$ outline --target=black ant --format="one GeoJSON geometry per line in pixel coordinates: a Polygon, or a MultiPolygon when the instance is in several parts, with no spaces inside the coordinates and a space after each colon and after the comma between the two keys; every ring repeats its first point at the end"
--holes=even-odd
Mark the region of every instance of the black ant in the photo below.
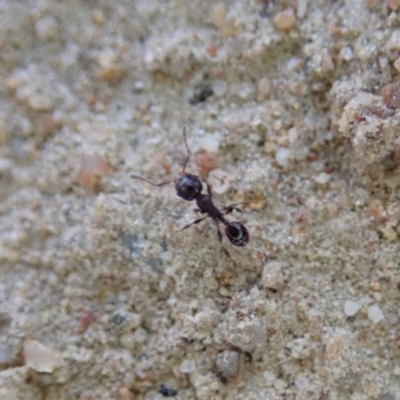
{"type": "MultiPolygon", "coordinates": [[[[243,212],[235,206],[241,203],[230,205],[220,210],[212,203],[212,193],[210,185],[206,182],[208,194],[202,194],[203,186],[198,176],[186,173],[185,170],[190,158],[190,152],[186,138],[186,127],[183,127],[183,134],[184,142],[186,147],[187,153],[183,166],[182,173],[173,180],[156,184],[142,177],[135,175],[131,175],[131,178],[142,180],[154,186],[162,186],[174,182],[177,195],[187,201],[191,201],[195,200],[198,207],[195,211],[207,215],[194,221],[179,230],[186,229],[192,225],[196,224],[209,217],[216,223],[218,231],[218,240],[222,244],[222,236],[219,225],[221,222],[225,227],[225,232],[230,242],[237,246],[245,246],[249,241],[249,233],[245,226],[235,221],[228,221],[224,216],[234,211],[243,212]]],[[[224,253],[230,258],[228,251],[222,246],[224,253]]]]}

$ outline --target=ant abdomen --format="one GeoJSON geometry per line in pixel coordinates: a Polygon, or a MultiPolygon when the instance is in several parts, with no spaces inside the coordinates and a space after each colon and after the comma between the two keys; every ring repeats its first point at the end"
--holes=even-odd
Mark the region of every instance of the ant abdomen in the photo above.
{"type": "Polygon", "coordinates": [[[238,222],[230,222],[226,225],[225,232],[230,242],[237,246],[245,246],[249,241],[249,234],[247,229],[243,225],[238,222]]]}
{"type": "Polygon", "coordinates": [[[180,176],[176,179],[175,186],[177,193],[177,195],[187,201],[193,201],[202,191],[203,187],[201,182],[198,176],[186,173],[186,174],[180,176]]]}

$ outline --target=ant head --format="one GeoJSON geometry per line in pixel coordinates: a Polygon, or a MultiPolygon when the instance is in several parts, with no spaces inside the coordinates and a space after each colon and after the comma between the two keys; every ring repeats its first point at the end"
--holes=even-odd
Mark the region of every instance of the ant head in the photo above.
{"type": "Polygon", "coordinates": [[[225,232],[230,242],[237,246],[244,246],[248,243],[249,239],[249,234],[246,228],[241,224],[237,222],[230,222],[227,226],[226,224],[225,232]]]}
{"type": "Polygon", "coordinates": [[[187,174],[178,177],[175,182],[175,186],[177,193],[177,195],[185,200],[190,201],[194,200],[197,196],[197,195],[201,193],[203,187],[201,182],[197,175],[187,174]]]}

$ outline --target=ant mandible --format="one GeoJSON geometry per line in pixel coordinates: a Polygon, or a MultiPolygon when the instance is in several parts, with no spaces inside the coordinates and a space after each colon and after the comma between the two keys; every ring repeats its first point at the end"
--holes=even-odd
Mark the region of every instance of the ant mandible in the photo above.
{"type": "MultiPolygon", "coordinates": [[[[190,159],[191,154],[187,143],[186,136],[187,127],[183,127],[183,134],[184,142],[186,147],[187,153],[183,166],[182,173],[173,180],[156,184],[140,176],[135,175],[131,175],[131,178],[142,180],[154,186],[159,187],[170,183],[174,183],[177,195],[187,201],[191,201],[195,200],[198,208],[194,211],[207,215],[194,221],[179,230],[186,229],[192,225],[200,222],[209,217],[213,219],[216,224],[218,232],[218,240],[222,244],[222,236],[219,223],[222,223],[225,227],[225,232],[230,242],[237,246],[245,246],[249,241],[249,233],[245,226],[235,221],[228,221],[224,216],[234,211],[243,212],[237,206],[239,203],[225,207],[220,210],[215,206],[212,200],[212,193],[210,185],[206,182],[207,188],[207,194],[202,194],[203,186],[198,176],[192,174],[186,173],[186,167],[190,159]]],[[[222,249],[227,256],[230,257],[229,252],[222,246],[222,249]]]]}

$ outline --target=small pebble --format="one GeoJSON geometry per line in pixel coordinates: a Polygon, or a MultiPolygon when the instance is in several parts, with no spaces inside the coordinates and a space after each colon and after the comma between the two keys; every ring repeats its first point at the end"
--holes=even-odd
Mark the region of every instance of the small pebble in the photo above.
{"type": "Polygon", "coordinates": [[[377,9],[377,7],[381,4],[381,0],[365,0],[367,8],[371,10],[377,9]]]}
{"type": "Polygon", "coordinates": [[[258,350],[263,349],[266,344],[266,330],[265,321],[256,317],[251,318],[253,319],[247,319],[243,321],[238,321],[235,326],[233,326],[229,333],[228,342],[237,347],[243,350],[251,353],[258,349],[258,350]]]}
{"type": "Polygon", "coordinates": [[[277,391],[281,391],[285,389],[287,387],[287,383],[282,379],[276,379],[274,383],[274,387],[277,391]]]}
{"type": "Polygon", "coordinates": [[[232,86],[232,93],[234,93],[240,98],[244,100],[248,99],[252,97],[255,97],[255,90],[254,86],[243,82],[243,83],[236,85],[232,86]]]}
{"type": "Polygon", "coordinates": [[[100,69],[100,77],[106,82],[110,84],[114,84],[119,82],[123,76],[124,72],[123,68],[120,65],[116,64],[112,64],[114,65],[109,65],[105,66],[100,69]]]}
{"type": "Polygon", "coordinates": [[[45,94],[44,94],[37,92],[33,92],[28,96],[27,101],[28,105],[32,110],[40,112],[47,112],[52,111],[55,107],[55,103],[54,99],[45,94]]]}
{"type": "Polygon", "coordinates": [[[262,77],[258,82],[257,87],[257,101],[260,102],[264,101],[266,99],[270,96],[271,92],[271,84],[270,80],[266,77],[262,77]]]}
{"type": "Polygon", "coordinates": [[[298,57],[291,57],[286,63],[286,69],[289,73],[290,72],[298,71],[304,67],[304,61],[302,58],[298,57]]]}
{"type": "Polygon", "coordinates": [[[373,298],[377,303],[378,301],[378,303],[382,301],[382,294],[380,293],[375,293],[377,292],[373,293],[373,298]]]}
{"type": "Polygon", "coordinates": [[[320,174],[313,178],[316,183],[322,184],[324,184],[328,183],[331,177],[330,174],[324,173],[326,172],[321,172],[320,174]]]}
{"type": "Polygon", "coordinates": [[[276,377],[275,374],[269,371],[265,371],[263,374],[264,381],[266,386],[269,387],[273,386],[275,381],[276,381],[276,377]]]}
{"type": "Polygon", "coordinates": [[[278,261],[271,261],[263,267],[262,278],[262,284],[264,288],[277,290],[281,288],[284,284],[284,275],[282,269],[282,263],[278,261]]]}
{"type": "Polygon", "coordinates": [[[340,54],[339,55],[341,59],[348,62],[352,60],[353,58],[353,52],[351,48],[347,46],[348,47],[344,47],[340,50],[340,54]]]}
{"type": "Polygon", "coordinates": [[[8,134],[7,123],[5,115],[1,115],[0,113],[0,146],[3,145],[5,145],[8,140],[8,134]]]}
{"type": "Polygon", "coordinates": [[[100,53],[98,57],[98,61],[100,68],[99,74],[101,78],[105,81],[110,84],[114,84],[120,81],[124,73],[124,69],[122,67],[117,61],[117,54],[113,50],[107,49],[100,53]]]}
{"type": "Polygon", "coordinates": [[[400,0],[386,0],[387,5],[389,9],[394,11],[399,9],[400,7],[400,0]]]}
{"type": "Polygon", "coordinates": [[[299,135],[298,131],[296,127],[291,127],[288,131],[288,139],[291,144],[295,143],[298,139],[299,135]]]}
{"type": "Polygon", "coordinates": [[[264,152],[268,154],[272,154],[277,152],[277,144],[272,141],[266,141],[264,144],[264,152]]]}
{"type": "Polygon", "coordinates": [[[142,317],[140,314],[132,313],[128,313],[124,316],[126,316],[127,324],[128,325],[130,329],[135,329],[139,327],[142,321],[142,317]]]}
{"type": "Polygon", "coordinates": [[[377,323],[384,319],[384,315],[382,311],[378,305],[373,305],[368,308],[368,317],[373,323],[377,323]]]}
{"type": "Polygon", "coordinates": [[[134,333],[130,332],[122,335],[121,335],[120,339],[120,343],[122,347],[128,350],[134,350],[137,346],[137,342],[134,333]]]}
{"type": "Polygon", "coordinates": [[[45,373],[51,373],[64,365],[63,355],[57,350],[46,346],[39,342],[34,340],[27,340],[24,344],[24,349],[23,349],[25,361],[25,365],[30,368],[38,372],[45,373]]]}
{"type": "Polygon", "coordinates": [[[75,331],[76,334],[83,334],[95,320],[95,316],[92,310],[83,310],[79,317],[78,321],[78,325],[75,331]]]}
{"type": "Polygon", "coordinates": [[[218,153],[219,145],[220,141],[218,137],[218,135],[212,134],[206,134],[198,141],[200,148],[205,151],[211,153],[218,153]]]}
{"type": "Polygon", "coordinates": [[[381,96],[382,96],[385,103],[388,107],[395,109],[400,108],[400,83],[398,82],[393,82],[395,83],[390,83],[382,87],[380,91],[381,96]]]}
{"type": "Polygon", "coordinates": [[[381,291],[381,285],[379,281],[374,281],[370,283],[370,286],[373,291],[377,292],[381,291]]]}
{"type": "Polygon", "coordinates": [[[230,175],[226,172],[218,168],[210,172],[208,179],[208,182],[212,188],[213,192],[217,193],[218,194],[222,194],[226,192],[230,186],[230,179],[231,179],[230,175]]]}
{"type": "Polygon", "coordinates": [[[183,361],[179,367],[179,370],[183,373],[188,374],[194,372],[196,368],[195,362],[192,360],[187,359],[183,361]]]}
{"type": "Polygon", "coordinates": [[[346,300],[344,306],[344,312],[347,316],[351,317],[355,315],[358,311],[360,309],[360,305],[357,303],[351,300],[346,300]]]}
{"type": "Polygon", "coordinates": [[[142,81],[139,80],[135,82],[134,85],[133,89],[135,93],[142,93],[144,89],[144,85],[143,81],[142,81]]]}
{"type": "Polygon", "coordinates": [[[399,58],[395,60],[393,64],[394,68],[396,69],[397,73],[400,73],[400,58],[399,58]]]}
{"type": "Polygon", "coordinates": [[[13,355],[11,351],[8,347],[4,346],[0,346],[0,366],[11,362],[12,360],[13,362],[13,355]]]}
{"type": "Polygon", "coordinates": [[[215,96],[219,97],[223,97],[226,93],[228,87],[226,81],[222,79],[218,79],[213,82],[212,86],[215,96]]]}
{"type": "Polygon", "coordinates": [[[143,328],[139,328],[135,331],[134,336],[137,343],[141,343],[141,344],[146,342],[148,338],[148,335],[147,330],[146,330],[143,328]]]}
{"type": "Polygon", "coordinates": [[[58,31],[58,22],[54,17],[50,16],[46,16],[36,21],[35,27],[35,31],[37,36],[41,42],[48,42],[53,41],[58,39],[59,32],[58,31]]]}
{"type": "Polygon", "coordinates": [[[232,296],[232,293],[225,287],[221,286],[218,290],[219,295],[222,297],[228,297],[232,296]]]}
{"type": "Polygon", "coordinates": [[[278,148],[276,152],[275,158],[277,162],[280,166],[285,168],[288,167],[290,158],[290,150],[287,148],[278,148]]]}
{"type": "Polygon", "coordinates": [[[130,389],[127,387],[122,387],[119,389],[119,393],[121,400],[131,400],[132,398],[130,389]]]}
{"type": "Polygon", "coordinates": [[[393,229],[389,227],[381,230],[381,232],[383,236],[388,242],[392,242],[396,241],[398,237],[397,232],[393,229]]]}
{"type": "Polygon", "coordinates": [[[295,28],[296,24],[296,18],[294,12],[292,8],[288,8],[284,10],[279,12],[274,16],[273,21],[275,28],[280,31],[285,32],[289,32],[295,28]]]}
{"type": "Polygon", "coordinates": [[[11,171],[12,167],[12,163],[10,159],[6,158],[0,157],[0,176],[5,175],[11,171]]]}
{"type": "Polygon", "coordinates": [[[195,155],[195,161],[196,165],[200,168],[200,170],[206,173],[208,173],[216,168],[218,164],[218,160],[216,155],[212,153],[204,152],[203,153],[199,153],[195,155]]]}
{"type": "Polygon", "coordinates": [[[264,209],[267,203],[265,197],[265,195],[261,193],[254,193],[249,199],[248,205],[252,210],[256,210],[260,211],[260,210],[264,209]]]}
{"type": "Polygon", "coordinates": [[[220,375],[225,378],[231,378],[235,376],[238,372],[239,364],[239,354],[234,351],[225,351],[218,354],[216,360],[216,364],[217,370],[220,375]]]}
{"type": "Polygon", "coordinates": [[[137,346],[146,342],[148,338],[148,334],[146,330],[142,328],[138,328],[133,332],[129,332],[122,335],[121,334],[120,341],[121,345],[125,348],[129,350],[133,350],[139,347],[137,346]]]}
{"type": "Polygon", "coordinates": [[[306,390],[306,389],[310,384],[309,380],[303,375],[301,375],[297,377],[295,381],[295,386],[300,390],[306,390]]]}
{"type": "Polygon", "coordinates": [[[290,350],[290,355],[293,359],[302,360],[307,358],[311,355],[312,349],[312,344],[309,338],[298,338],[287,342],[286,347],[286,348],[290,350]]]}
{"type": "Polygon", "coordinates": [[[306,16],[307,10],[308,0],[297,0],[297,17],[300,19],[304,18],[306,16]]]}
{"type": "Polygon", "coordinates": [[[216,29],[221,30],[224,28],[227,12],[225,4],[221,2],[214,4],[211,9],[210,16],[210,21],[211,23],[216,29]]]}
{"type": "Polygon", "coordinates": [[[88,189],[95,191],[100,189],[102,185],[102,179],[111,172],[111,168],[105,159],[97,155],[85,155],[82,159],[78,173],[76,179],[78,184],[88,189]]]}
{"type": "Polygon", "coordinates": [[[390,52],[391,51],[396,52],[400,50],[400,29],[394,29],[391,35],[386,44],[386,46],[390,52]]]}
{"type": "Polygon", "coordinates": [[[95,24],[99,26],[103,26],[106,22],[107,21],[106,17],[104,13],[101,9],[96,9],[98,10],[94,10],[91,15],[92,20],[95,24]]]}

